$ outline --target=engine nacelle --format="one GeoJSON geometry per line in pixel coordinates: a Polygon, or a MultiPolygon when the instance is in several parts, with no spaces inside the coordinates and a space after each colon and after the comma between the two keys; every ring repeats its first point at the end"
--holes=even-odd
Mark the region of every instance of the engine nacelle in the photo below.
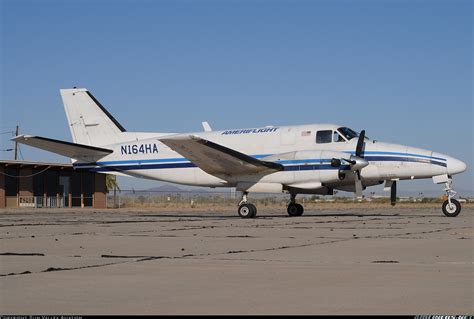
{"type": "Polygon", "coordinates": [[[294,180],[289,184],[310,183],[316,181],[323,183],[337,183],[353,176],[349,170],[350,166],[351,154],[343,152],[318,150],[308,150],[306,151],[300,151],[277,154],[264,158],[262,160],[273,161],[281,161],[290,166],[294,165],[299,167],[294,170],[294,180]]]}
{"type": "Polygon", "coordinates": [[[330,151],[326,151],[303,151],[295,152],[295,159],[299,160],[302,166],[303,164],[302,171],[304,171],[304,166],[308,164],[308,170],[312,170],[311,178],[317,177],[323,184],[328,183],[336,183],[345,179],[347,175],[346,172],[350,167],[349,163],[343,159],[350,160],[351,154],[342,152],[330,151]],[[307,159],[307,163],[303,161],[307,159]]]}

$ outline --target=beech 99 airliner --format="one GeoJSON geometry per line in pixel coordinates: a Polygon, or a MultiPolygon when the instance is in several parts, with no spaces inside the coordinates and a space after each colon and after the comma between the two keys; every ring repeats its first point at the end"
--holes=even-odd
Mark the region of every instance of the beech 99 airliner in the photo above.
{"type": "Polygon", "coordinates": [[[211,187],[231,187],[242,192],[242,198],[238,205],[238,214],[243,218],[255,218],[258,209],[249,202],[248,194],[253,192],[280,193],[284,192],[290,195],[287,213],[291,216],[301,216],[304,210],[302,205],[296,203],[296,194],[310,194],[331,195],[337,190],[352,192],[360,199],[366,187],[385,183],[385,190],[391,193],[391,204],[395,205],[398,180],[408,180],[430,178],[437,184],[445,184],[447,199],[442,205],[443,213],[449,217],[457,216],[461,210],[460,202],[453,198],[456,194],[452,186],[452,176],[466,170],[466,164],[460,160],[434,151],[383,142],[369,139],[363,130],[359,133],[346,126],[331,124],[316,124],[292,126],[269,126],[254,128],[213,131],[207,123],[203,123],[204,131],[191,133],[162,133],[128,132],[97,100],[86,88],[60,89],[73,143],[38,136],[20,135],[12,140],[71,158],[74,168],[109,174],[132,176],[188,185],[211,187]]]}

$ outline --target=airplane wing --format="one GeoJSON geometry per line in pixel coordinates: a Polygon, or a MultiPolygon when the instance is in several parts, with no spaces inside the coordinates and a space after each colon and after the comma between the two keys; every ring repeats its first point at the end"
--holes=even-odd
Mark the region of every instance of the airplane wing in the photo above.
{"type": "Polygon", "coordinates": [[[244,175],[260,173],[270,173],[284,169],[282,165],[277,163],[259,160],[250,156],[194,135],[180,135],[178,136],[165,137],[158,139],[163,143],[181,155],[188,159],[200,168],[209,174],[221,177],[223,175],[244,175]]]}
{"type": "Polygon", "coordinates": [[[112,150],[97,147],[74,143],[58,140],[37,136],[27,135],[19,135],[11,139],[14,141],[31,146],[55,153],[68,157],[79,160],[90,160],[99,159],[113,152],[112,150]]]}

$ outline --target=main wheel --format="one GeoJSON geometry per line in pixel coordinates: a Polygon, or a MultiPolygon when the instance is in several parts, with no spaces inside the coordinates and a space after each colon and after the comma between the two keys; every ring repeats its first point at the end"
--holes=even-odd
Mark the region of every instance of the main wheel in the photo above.
{"type": "Polygon", "coordinates": [[[289,216],[300,216],[303,214],[304,210],[303,206],[299,204],[289,204],[287,208],[287,212],[289,216]]]}
{"type": "Polygon", "coordinates": [[[304,207],[300,204],[296,204],[296,205],[298,208],[298,216],[302,216],[304,212],[304,207]]]}
{"type": "Polygon", "coordinates": [[[448,200],[445,201],[442,206],[443,213],[448,217],[454,217],[458,216],[461,211],[461,205],[458,200],[452,199],[451,200],[451,205],[448,200]]]}
{"type": "Polygon", "coordinates": [[[257,211],[256,207],[252,204],[243,204],[239,206],[238,211],[239,216],[243,218],[254,218],[256,215],[257,211]]]}
{"type": "Polygon", "coordinates": [[[253,216],[252,214],[251,218],[255,218],[257,214],[257,210],[256,206],[250,203],[248,204],[246,204],[250,206],[253,211],[253,216]]]}

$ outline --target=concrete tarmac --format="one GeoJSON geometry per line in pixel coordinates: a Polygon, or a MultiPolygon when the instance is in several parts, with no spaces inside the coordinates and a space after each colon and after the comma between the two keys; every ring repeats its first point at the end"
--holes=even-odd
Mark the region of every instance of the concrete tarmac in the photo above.
{"type": "Polygon", "coordinates": [[[5,314],[474,314],[474,248],[473,207],[466,206],[457,218],[446,218],[439,208],[419,208],[415,205],[411,208],[373,208],[329,209],[325,211],[306,211],[303,217],[287,217],[284,211],[260,210],[257,219],[240,219],[234,211],[216,212],[204,211],[122,210],[0,210],[0,313],[5,314]]]}

